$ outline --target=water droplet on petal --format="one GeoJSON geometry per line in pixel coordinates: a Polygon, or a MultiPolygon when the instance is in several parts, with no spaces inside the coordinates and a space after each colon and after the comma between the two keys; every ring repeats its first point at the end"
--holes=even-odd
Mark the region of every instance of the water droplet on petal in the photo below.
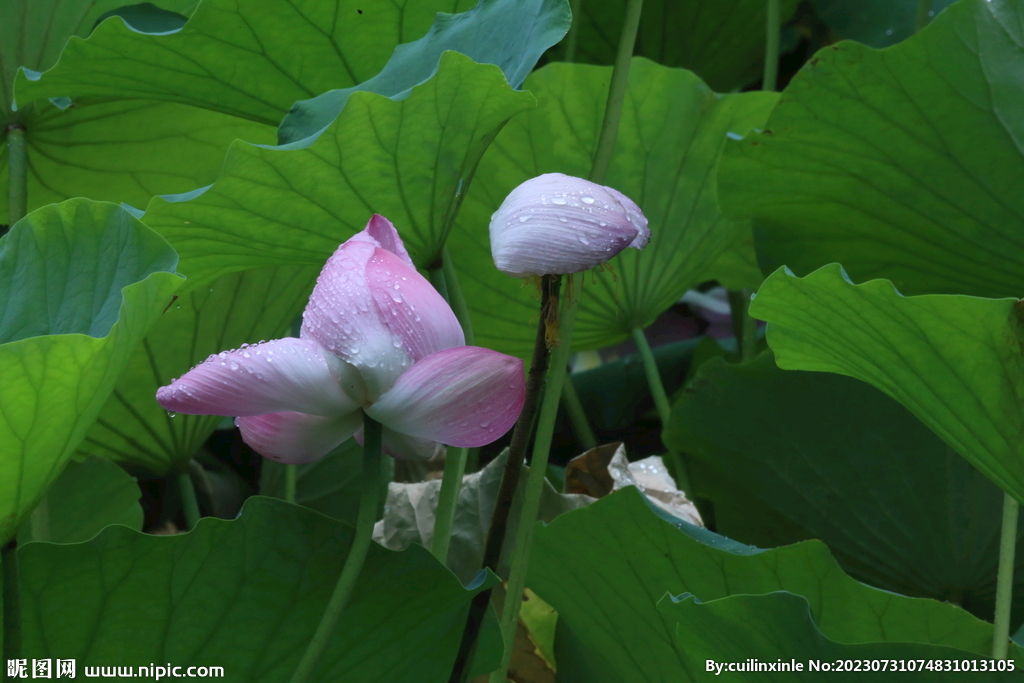
{"type": "Polygon", "coordinates": [[[167,413],[168,417],[172,418],[176,417],[176,413],[175,413],[168,411],[167,413]]]}
{"type": "Polygon", "coordinates": [[[520,223],[524,223],[528,221],[530,217],[530,216],[525,215],[521,215],[518,219],[520,223]]]}
{"type": "Polygon", "coordinates": [[[567,200],[563,197],[558,196],[551,199],[552,203],[558,205],[565,205],[567,204],[567,200]]]}
{"type": "Polygon", "coordinates": [[[592,204],[596,201],[593,197],[587,196],[583,196],[582,198],[581,196],[581,201],[585,204],[592,204]]]}

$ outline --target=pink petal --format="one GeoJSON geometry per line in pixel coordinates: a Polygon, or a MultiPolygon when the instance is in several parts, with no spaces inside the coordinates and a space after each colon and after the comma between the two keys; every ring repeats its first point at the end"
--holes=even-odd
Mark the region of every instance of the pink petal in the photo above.
{"type": "Polygon", "coordinates": [[[407,266],[391,253],[383,250],[377,250],[367,265],[366,277],[375,302],[385,324],[399,342],[407,355],[415,362],[440,350],[466,344],[464,334],[460,324],[448,304],[427,280],[412,268],[407,266]]]}
{"type": "Polygon", "coordinates": [[[382,216],[374,216],[367,228],[344,243],[327,262],[319,277],[303,317],[302,337],[315,340],[331,352],[358,368],[366,381],[369,400],[373,400],[388,389],[402,372],[418,360],[439,350],[464,344],[464,337],[460,325],[446,302],[414,268],[394,227],[382,216]]]}
{"type": "Polygon", "coordinates": [[[322,457],[352,436],[354,432],[362,426],[362,412],[357,410],[346,415],[330,417],[317,416],[296,412],[279,412],[257,416],[241,417],[236,420],[244,441],[258,453],[275,461],[292,464],[312,462],[322,457]]]}
{"type": "Polygon", "coordinates": [[[539,176],[523,183],[511,192],[491,218],[490,233],[492,256],[499,270],[516,277],[579,272],[608,261],[626,247],[644,248],[649,240],[650,234],[646,218],[635,203],[617,190],[563,174],[553,173],[539,176]]]}
{"type": "Polygon", "coordinates": [[[188,414],[247,416],[290,410],[319,415],[334,415],[348,413],[358,408],[365,400],[365,388],[358,372],[351,366],[324,350],[315,341],[286,338],[214,354],[178,379],[157,391],[156,399],[166,410],[188,414]]]}
{"type": "MultiPolygon", "coordinates": [[[[388,389],[397,378],[413,361],[404,349],[400,338],[396,337],[385,323],[371,293],[366,276],[366,266],[376,252],[389,253],[379,247],[364,232],[345,242],[329,259],[321,272],[304,313],[301,336],[316,341],[329,351],[358,368],[366,383],[368,399],[372,400],[388,389]]],[[[413,270],[403,263],[401,267],[413,270]]]]}
{"type": "Polygon", "coordinates": [[[459,447],[475,447],[491,443],[506,433],[518,417],[523,405],[525,394],[523,363],[519,359],[484,348],[464,346],[439,351],[417,362],[399,378],[391,389],[365,410],[372,417],[394,431],[459,447]]]}
{"type": "Polygon", "coordinates": [[[396,255],[407,265],[415,269],[415,267],[394,225],[386,218],[378,214],[374,214],[363,232],[371,237],[384,249],[396,255]]]}

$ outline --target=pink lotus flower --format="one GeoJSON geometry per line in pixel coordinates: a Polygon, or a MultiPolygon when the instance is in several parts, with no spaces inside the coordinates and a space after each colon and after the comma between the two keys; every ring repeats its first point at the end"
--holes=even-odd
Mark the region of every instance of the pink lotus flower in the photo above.
{"type": "Polygon", "coordinates": [[[525,182],[512,191],[491,218],[490,233],[492,256],[498,269],[515,277],[579,272],[606,262],[627,247],[644,248],[651,237],[647,221],[639,207],[630,199],[615,189],[559,173],[543,174],[525,182]]]}
{"type": "Polygon", "coordinates": [[[352,436],[360,437],[364,413],[383,425],[383,450],[394,457],[409,459],[430,458],[437,442],[460,447],[475,447],[494,442],[513,425],[521,410],[525,392],[522,361],[488,349],[466,346],[461,326],[446,302],[414,267],[392,223],[376,214],[362,231],[341,245],[324,266],[304,313],[300,338],[285,338],[216,354],[157,392],[157,401],[167,410],[180,413],[236,416],[244,440],[260,454],[281,462],[300,463],[316,460],[352,436]]]}

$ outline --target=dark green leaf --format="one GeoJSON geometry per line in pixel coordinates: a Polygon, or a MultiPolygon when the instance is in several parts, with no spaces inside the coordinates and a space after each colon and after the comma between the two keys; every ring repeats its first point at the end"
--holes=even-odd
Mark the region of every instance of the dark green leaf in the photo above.
{"type": "MultiPolygon", "coordinates": [[[[306,509],[267,498],[249,498],[236,522],[204,518],[190,534],[152,537],[114,526],[87,543],[66,546],[38,543],[19,549],[23,612],[22,657],[33,658],[61,657],[76,659],[78,667],[121,663],[224,667],[226,680],[250,683],[288,680],[319,621],[353,538],[352,528],[306,509]]],[[[421,546],[398,553],[373,545],[347,608],[330,639],[314,681],[431,683],[447,681],[471,598],[482,589],[495,583],[495,576],[467,590],[421,546]]],[[[501,648],[492,621],[478,652],[478,674],[496,666],[501,648]]]]}

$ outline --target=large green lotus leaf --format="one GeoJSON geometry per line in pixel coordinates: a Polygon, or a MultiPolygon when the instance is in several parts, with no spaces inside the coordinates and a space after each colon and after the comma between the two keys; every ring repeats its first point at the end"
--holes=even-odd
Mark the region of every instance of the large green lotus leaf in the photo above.
{"type": "MultiPolygon", "coordinates": [[[[24,120],[28,160],[28,210],[76,196],[143,206],[156,194],[185,191],[213,182],[223,162],[224,152],[233,140],[241,138],[255,142],[273,142],[273,128],[221,114],[175,103],[148,101],[114,101],[81,100],[63,111],[48,103],[39,103],[29,111],[24,120]]],[[[0,187],[8,186],[7,147],[5,143],[0,150],[0,187]]],[[[0,197],[0,216],[7,216],[8,194],[5,190],[0,197]]]]}
{"type": "MultiPolygon", "coordinates": [[[[19,66],[45,70],[56,62],[61,48],[71,35],[86,36],[97,20],[123,4],[124,0],[83,0],[47,1],[12,0],[0,6],[0,140],[6,140],[8,124],[24,128],[28,158],[28,210],[77,196],[144,206],[154,194],[185,191],[213,182],[229,142],[240,137],[256,142],[272,142],[275,136],[272,127],[181,104],[148,100],[109,102],[95,96],[60,102],[62,108],[44,100],[11,111],[13,78],[19,66]]],[[[8,187],[7,144],[0,145],[0,187],[8,187]]],[[[167,0],[160,5],[183,12],[195,1],[167,0]]],[[[0,216],[7,217],[8,192],[0,192],[0,216]]],[[[128,31],[121,19],[111,18],[101,25],[117,25],[128,31]]],[[[121,13],[139,15],[138,6],[134,11],[121,13]]]]}
{"type": "MultiPolygon", "coordinates": [[[[190,534],[153,537],[114,526],[87,543],[73,545],[31,544],[19,550],[23,628],[21,657],[46,658],[59,651],[82,667],[122,662],[224,667],[225,681],[275,683],[289,679],[319,621],[352,542],[353,528],[304,508],[265,497],[249,498],[236,521],[204,518],[190,534]]],[[[422,546],[414,546],[398,554],[373,543],[353,593],[312,679],[317,681],[439,683],[448,679],[472,596],[497,581],[493,574],[468,590],[422,546]]],[[[477,652],[477,674],[495,667],[502,652],[493,617],[477,652]]]]}
{"type": "Polygon", "coordinates": [[[178,257],[165,241],[119,206],[79,199],[39,209],[17,223],[0,242],[0,301],[5,301],[0,330],[0,540],[6,541],[64,467],[100,411],[135,347],[168,304],[183,279],[174,273],[178,257]]]}
{"type": "MultiPolygon", "coordinates": [[[[766,3],[762,0],[698,0],[687,2],[676,0],[645,0],[634,53],[672,67],[684,67],[695,72],[714,89],[725,92],[759,80],[765,49],[765,29],[766,3]]],[[[580,5],[576,61],[608,65],[614,62],[626,6],[619,0],[583,0],[580,5]]],[[[781,19],[785,22],[793,15],[799,3],[795,0],[780,0],[781,19]]]]}
{"type": "MultiPolygon", "coordinates": [[[[968,677],[973,681],[999,683],[1010,679],[1012,675],[1003,671],[974,671],[973,667],[989,665],[991,660],[978,661],[976,654],[953,648],[920,643],[878,642],[847,644],[830,639],[816,626],[807,598],[787,592],[775,592],[763,595],[738,595],[703,603],[690,594],[676,599],[666,595],[657,606],[663,621],[676,624],[671,642],[677,652],[679,673],[685,670],[688,680],[729,680],[747,683],[769,683],[780,680],[802,683],[817,683],[830,676],[841,676],[844,680],[868,683],[875,681],[904,681],[911,677],[914,681],[952,683],[968,677]],[[745,663],[749,660],[778,666],[775,671],[765,670],[737,673],[724,670],[709,673],[708,663],[745,663]],[[829,674],[821,671],[836,671],[838,661],[848,662],[853,670],[829,674]],[[828,668],[812,668],[811,661],[825,664],[828,668]],[[960,668],[963,660],[968,660],[966,672],[960,668]],[[907,673],[907,666],[914,666],[916,673],[907,673]],[[931,670],[923,670],[926,661],[931,670]],[[938,659],[938,671],[933,670],[938,659]]],[[[1018,656],[1014,669],[1024,663],[1018,656]]]]}
{"type": "MultiPolygon", "coordinates": [[[[633,327],[645,327],[704,276],[704,272],[737,238],[748,222],[723,219],[718,210],[714,173],[727,133],[743,134],[764,121],[776,97],[773,93],[714,94],[692,73],[636,58],[632,64],[616,149],[606,183],[636,200],[649,219],[653,239],[645,250],[626,249],[611,261],[613,271],[587,276],[574,331],[574,345],[584,349],[602,347],[626,339],[633,327]]],[[[488,227],[490,217],[511,190],[527,179],[550,171],[588,177],[603,117],[611,68],[554,62],[532,74],[524,85],[538,96],[539,107],[511,120],[496,138],[482,160],[450,241],[450,251],[465,291],[478,341],[509,353],[528,355],[532,346],[532,328],[538,305],[534,290],[494,269],[490,253],[488,227]]]]}
{"type": "Polygon", "coordinates": [[[458,53],[446,52],[435,75],[400,102],[369,92],[354,93],[335,122],[309,146],[297,149],[265,147],[236,142],[229,151],[222,174],[212,188],[182,198],[155,198],[146,215],[146,222],[166,236],[182,255],[182,270],[200,285],[228,272],[264,265],[305,264],[321,266],[345,239],[364,228],[372,213],[384,214],[396,224],[416,264],[425,267],[435,259],[447,235],[465,189],[486,146],[508,118],[535,104],[532,94],[511,90],[498,66],[478,64],[458,53]]]}
{"type": "Polygon", "coordinates": [[[800,279],[781,269],[768,277],[751,304],[751,316],[768,322],[767,341],[782,369],[834,372],[866,381],[897,400],[950,446],[1011,495],[1024,502],[1024,362],[1024,304],[1014,299],[983,299],[959,295],[902,296],[888,280],[874,280],[855,286],[836,263],[800,279]]]}
{"type": "MultiPolygon", "coordinates": [[[[88,96],[169,100],[189,104],[276,126],[293,103],[337,89],[367,90],[388,96],[401,96],[433,75],[443,51],[450,49],[465,53],[478,62],[499,64],[516,88],[543,52],[563,36],[570,22],[567,0],[483,0],[472,10],[470,0],[395,1],[389,0],[338,0],[298,4],[264,0],[209,0],[200,5],[181,31],[166,35],[144,35],[111,21],[100,26],[88,40],[71,40],[57,65],[40,79],[33,74],[19,76],[18,99],[88,96]],[[456,15],[437,12],[468,10],[456,15]]],[[[310,132],[323,128],[333,119],[348,93],[328,95],[334,110],[310,132]]]]}
{"type": "Polygon", "coordinates": [[[24,524],[18,533],[18,543],[22,545],[33,540],[45,540],[57,543],[75,543],[87,541],[111,524],[120,524],[141,532],[144,519],[143,509],[139,503],[141,492],[136,480],[112,461],[96,458],[70,462],[50,488],[41,504],[46,506],[46,516],[48,520],[48,538],[40,539],[35,536],[37,529],[33,524],[24,524]]]}
{"type": "Polygon", "coordinates": [[[823,49],[799,72],[783,93],[763,132],[727,144],[718,176],[722,205],[727,215],[756,218],[757,252],[765,273],[785,264],[801,275],[830,262],[841,262],[855,281],[885,277],[907,294],[952,293],[992,297],[1019,296],[1024,290],[1024,195],[1017,190],[1024,182],[1021,122],[1024,118],[1024,82],[1009,70],[1024,57],[1024,38],[1018,33],[1020,4],[963,0],[945,10],[919,34],[883,51],[846,41],[823,49]]]}
{"type": "MultiPolygon", "coordinates": [[[[713,502],[718,533],[763,547],[774,542],[761,533],[758,506],[765,505],[798,529],[796,540],[815,538],[825,541],[845,570],[857,579],[898,593],[953,602],[986,620],[993,615],[1002,502],[998,488],[950,448],[900,404],[864,382],[836,374],[780,370],[770,352],[742,364],[728,364],[717,358],[704,364],[673,406],[672,420],[662,435],[667,445],[688,455],[695,494],[713,502]],[[702,485],[695,462],[725,484],[707,490],[702,485]]],[[[1024,587],[1024,558],[1019,558],[1017,586],[1024,587]]],[[[1018,609],[1024,606],[1024,591],[1018,591],[1018,609]]]]}
{"type": "Polygon", "coordinates": [[[211,355],[249,343],[282,337],[302,309],[312,288],[318,269],[307,266],[282,266],[257,269],[230,274],[177,298],[134,352],[113,393],[80,447],[80,453],[144,466],[154,472],[163,473],[192,457],[222,419],[217,416],[168,414],[155,400],[156,391],[211,355]]]}
{"type": "Polygon", "coordinates": [[[812,540],[771,550],[754,549],[679,521],[673,523],[661,518],[634,488],[628,487],[581,509],[570,512],[537,529],[527,584],[558,611],[559,617],[588,648],[600,653],[619,681],[707,680],[699,675],[683,679],[674,643],[675,623],[663,619],[656,605],[666,593],[677,595],[688,591],[705,602],[740,594],[760,594],[783,590],[807,597],[815,623],[828,638],[842,643],[903,642],[943,645],[986,656],[990,652],[993,627],[952,604],[903,596],[870,587],[846,576],[821,542],[812,540]]]}
{"type": "MultiPolygon", "coordinates": [[[[67,40],[72,36],[88,36],[98,21],[127,4],[124,0],[6,0],[0,7],[0,106],[5,113],[9,113],[13,98],[13,87],[16,74],[21,66],[38,71],[48,69],[56,63],[67,40]]],[[[158,4],[162,9],[190,15],[198,0],[159,0],[158,4]]],[[[117,19],[110,23],[123,23],[117,19]]]]}
{"type": "MultiPolygon", "coordinates": [[[[856,3],[843,2],[843,0],[809,0],[816,14],[829,25],[839,37],[858,41],[877,48],[887,47],[915,34],[922,0],[862,0],[856,3]]],[[[929,20],[950,4],[953,0],[923,0],[927,4],[925,21],[929,20]]]]}

